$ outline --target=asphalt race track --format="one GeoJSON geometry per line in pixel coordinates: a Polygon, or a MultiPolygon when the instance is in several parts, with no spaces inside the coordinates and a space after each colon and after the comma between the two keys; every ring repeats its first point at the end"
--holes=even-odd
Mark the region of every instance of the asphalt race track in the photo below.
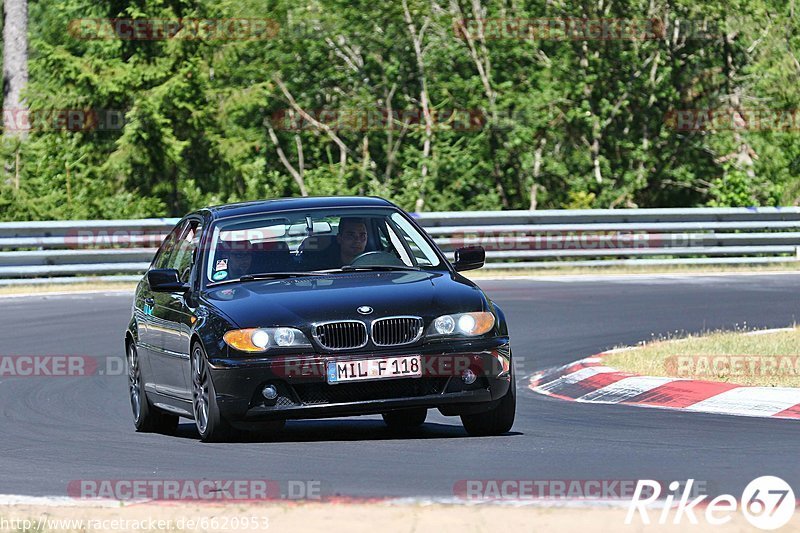
{"type": "MultiPolygon", "coordinates": [[[[379,417],[290,422],[276,439],[226,444],[201,444],[190,421],[183,421],[177,437],[134,433],[124,375],[87,377],[0,377],[0,494],[66,496],[70,480],[221,479],[320,480],[323,494],[362,497],[451,497],[456,481],[468,479],[603,480],[684,480],[688,478],[705,481],[709,492],[739,494],[750,479],[769,474],[780,476],[797,489],[800,485],[800,464],[797,460],[800,422],[667,411],[622,406],[586,405],[549,399],[526,391],[520,378],[517,418],[512,434],[494,438],[468,438],[457,419],[430,412],[426,426],[411,436],[398,436],[387,431],[379,417]]],[[[800,275],[668,277],[550,281],[485,281],[481,284],[508,316],[519,377],[623,344],[680,331],[741,327],[785,327],[800,319],[800,275]]],[[[131,294],[105,294],[0,298],[0,355],[41,355],[58,354],[123,357],[122,335],[130,313],[131,294]]]]}

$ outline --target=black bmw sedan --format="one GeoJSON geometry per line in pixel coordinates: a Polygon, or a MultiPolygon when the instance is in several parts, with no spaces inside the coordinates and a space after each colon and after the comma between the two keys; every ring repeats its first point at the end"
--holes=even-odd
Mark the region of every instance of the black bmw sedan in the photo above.
{"type": "Polygon", "coordinates": [[[507,326],[503,312],[473,283],[458,272],[484,266],[485,254],[481,247],[459,248],[452,264],[413,218],[385,199],[357,197],[322,197],[268,200],[201,209],[184,217],[165,239],[135,293],[131,319],[125,335],[131,406],[137,431],[174,432],[180,416],[193,419],[203,441],[225,441],[242,430],[275,431],[289,419],[381,414],[389,427],[401,430],[423,425],[428,409],[438,409],[444,416],[458,416],[470,435],[497,435],[511,430],[516,406],[515,380],[507,326]]]}

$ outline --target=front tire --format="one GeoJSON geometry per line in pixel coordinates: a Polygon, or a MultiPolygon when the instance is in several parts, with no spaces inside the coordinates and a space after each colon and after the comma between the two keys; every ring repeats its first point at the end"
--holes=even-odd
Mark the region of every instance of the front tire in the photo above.
{"type": "Polygon", "coordinates": [[[413,408],[387,412],[382,414],[383,419],[389,428],[397,430],[407,430],[416,428],[424,424],[427,416],[427,409],[423,408],[413,408]]]}
{"type": "Polygon", "coordinates": [[[174,434],[178,424],[179,417],[162,411],[153,406],[148,399],[144,387],[139,358],[135,344],[131,341],[128,345],[127,350],[128,379],[129,383],[129,395],[134,421],[137,432],[151,433],[174,434]]]}
{"type": "Polygon", "coordinates": [[[193,412],[197,429],[203,442],[223,442],[231,439],[234,433],[233,429],[220,413],[216,398],[216,394],[204,350],[198,342],[193,346],[191,361],[193,412]]]}
{"type": "Polygon", "coordinates": [[[516,399],[516,384],[515,375],[512,373],[508,392],[502,398],[497,406],[491,410],[483,413],[461,416],[462,423],[467,432],[471,436],[492,436],[504,434],[512,428],[515,419],[516,399]]]}

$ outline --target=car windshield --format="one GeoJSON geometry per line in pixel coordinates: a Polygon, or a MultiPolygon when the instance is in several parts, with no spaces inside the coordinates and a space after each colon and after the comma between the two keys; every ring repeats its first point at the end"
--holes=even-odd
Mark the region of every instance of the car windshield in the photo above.
{"type": "Polygon", "coordinates": [[[319,274],[367,270],[400,270],[441,268],[442,260],[425,238],[401,213],[392,209],[345,209],[344,208],[270,213],[219,221],[214,228],[206,271],[207,281],[214,283],[265,278],[300,276],[315,273],[319,274]]]}

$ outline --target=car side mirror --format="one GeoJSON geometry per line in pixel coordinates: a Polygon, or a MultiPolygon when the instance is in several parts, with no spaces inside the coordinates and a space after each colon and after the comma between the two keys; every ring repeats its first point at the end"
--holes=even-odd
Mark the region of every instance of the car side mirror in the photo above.
{"type": "Polygon", "coordinates": [[[485,263],[485,251],[483,247],[479,246],[474,246],[456,249],[454,253],[455,262],[454,263],[454,267],[456,271],[466,271],[481,268],[485,263]]]}
{"type": "Polygon", "coordinates": [[[189,285],[180,281],[178,271],[174,269],[154,269],[147,272],[147,277],[151,290],[155,292],[187,292],[189,289],[189,285]]]}

